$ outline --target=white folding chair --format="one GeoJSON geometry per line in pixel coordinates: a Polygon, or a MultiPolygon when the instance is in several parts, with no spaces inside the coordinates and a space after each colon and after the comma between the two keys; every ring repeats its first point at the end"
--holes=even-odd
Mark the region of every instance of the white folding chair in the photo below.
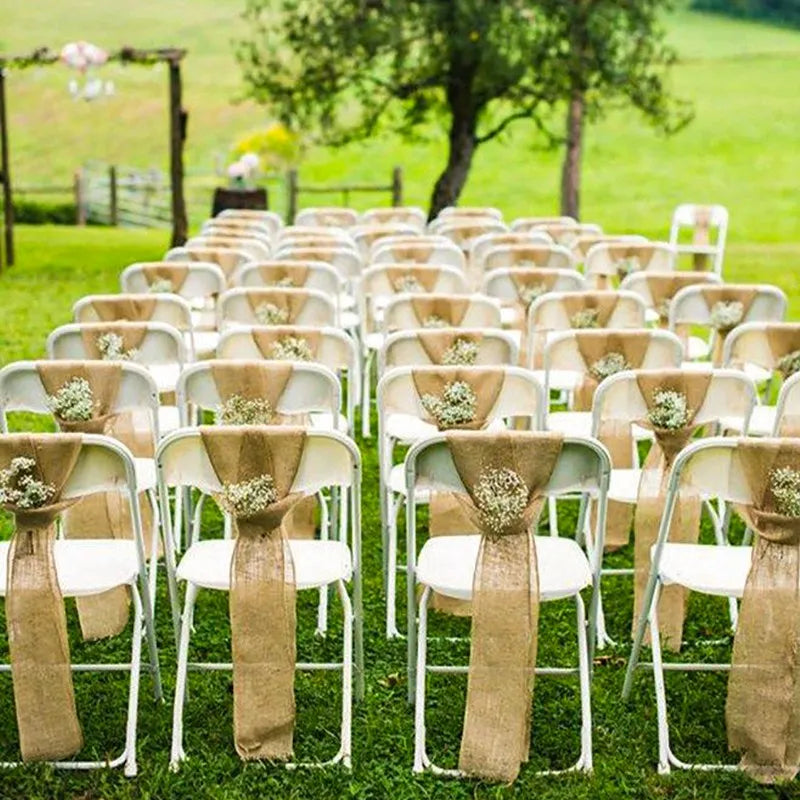
{"type": "MultiPolygon", "coordinates": [[[[427,659],[427,605],[432,591],[460,600],[470,600],[481,537],[473,534],[428,538],[417,556],[416,501],[421,491],[465,492],[444,436],[440,434],[420,442],[409,450],[405,463],[406,492],[409,498],[406,519],[408,591],[407,595],[409,700],[413,698],[415,707],[414,772],[430,771],[435,774],[462,777],[461,771],[438,767],[427,754],[425,711],[426,677],[429,673],[466,673],[469,667],[453,665],[429,665],[427,659]],[[417,620],[417,588],[422,589],[417,620]]],[[[594,497],[599,507],[599,534],[592,553],[588,559],[576,540],[566,538],[535,536],[540,603],[571,598],[575,601],[578,657],[577,667],[535,667],[536,675],[578,675],[581,699],[580,754],[575,764],[565,769],[548,770],[547,773],[592,770],[591,671],[605,512],[605,501],[611,465],[605,448],[592,439],[565,438],[556,466],[544,491],[546,496],[581,495],[584,499],[594,497]],[[593,591],[587,620],[581,592],[590,587],[593,591]]],[[[575,538],[580,538],[583,519],[579,519],[575,538]]]]}
{"type": "Polygon", "coordinates": [[[214,217],[206,220],[201,227],[201,235],[222,235],[251,236],[262,239],[269,245],[277,233],[274,226],[268,222],[253,219],[229,218],[214,217]]]}
{"type": "MultiPolygon", "coordinates": [[[[397,566],[397,521],[407,497],[402,463],[394,466],[394,450],[396,446],[408,446],[437,433],[436,427],[427,421],[414,384],[413,373],[431,371],[458,374],[472,371],[475,367],[418,366],[393,368],[384,374],[377,387],[378,403],[378,451],[381,503],[382,534],[387,596],[386,619],[386,638],[399,636],[396,623],[396,573],[406,568],[397,566]]],[[[498,365],[496,369],[503,374],[504,380],[487,424],[502,428],[506,419],[519,420],[532,429],[542,430],[546,405],[542,384],[535,379],[530,371],[519,367],[498,365]]],[[[429,493],[417,495],[416,504],[428,503],[429,493]]]]}
{"type": "Polygon", "coordinates": [[[293,221],[296,226],[314,226],[325,227],[330,226],[347,229],[359,223],[359,213],[353,209],[345,207],[332,206],[330,207],[313,207],[300,210],[293,221]]]}
{"type": "Polygon", "coordinates": [[[455,217],[442,219],[434,231],[452,240],[468,257],[468,263],[471,268],[471,253],[473,245],[482,237],[487,234],[507,232],[507,228],[503,222],[494,218],[477,217],[473,218],[465,218],[455,217]]]}
{"type": "Polygon", "coordinates": [[[204,235],[189,238],[184,247],[189,250],[196,248],[212,248],[232,249],[245,252],[253,259],[269,259],[271,252],[271,247],[264,239],[251,236],[217,235],[204,235]]]}
{"type": "Polygon", "coordinates": [[[555,243],[570,248],[574,241],[581,236],[593,236],[602,235],[603,231],[599,225],[591,223],[569,222],[563,223],[544,223],[533,226],[530,230],[537,231],[542,231],[548,234],[555,243]]]}
{"type": "Polygon", "coordinates": [[[564,215],[565,216],[529,216],[516,218],[511,224],[510,229],[513,231],[525,232],[534,231],[546,225],[570,225],[577,224],[577,220],[573,217],[564,215]]]}
{"type": "Polygon", "coordinates": [[[564,269],[576,269],[576,263],[570,251],[565,247],[551,243],[537,242],[529,243],[505,244],[494,246],[487,251],[483,258],[483,267],[485,272],[489,272],[495,269],[520,267],[531,268],[564,269]]]}
{"type": "MultiPolygon", "coordinates": [[[[75,760],[50,762],[50,766],[68,769],[92,769],[124,766],[124,773],[128,778],[137,775],[136,749],[139,686],[142,640],[146,639],[149,657],[146,667],[152,676],[156,701],[163,698],[152,607],[141,526],[135,466],[129,450],[118,442],[105,436],[83,434],[79,456],[61,495],[62,499],[77,499],[99,492],[117,492],[127,495],[134,532],[134,540],[102,539],[59,539],[53,543],[55,567],[60,592],[64,598],[97,595],[118,587],[128,586],[134,610],[131,632],[131,660],[121,663],[92,662],[71,664],[72,672],[129,672],[130,677],[124,750],[120,755],[99,760],[75,760]]],[[[0,595],[6,596],[9,542],[0,542],[0,595]]],[[[1,762],[0,768],[22,767],[22,762],[1,762]]],[[[0,672],[11,672],[10,664],[0,664],[0,672]]],[[[46,438],[51,434],[32,434],[37,438],[46,438]]],[[[95,694],[94,703],[102,701],[95,694]]],[[[12,439],[14,434],[2,434],[12,439]]]]}
{"type": "Polygon", "coordinates": [[[485,271],[485,258],[488,253],[501,246],[518,244],[527,245],[547,245],[552,243],[549,237],[544,232],[518,232],[511,231],[499,233],[489,233],[477,238],[473,244],[471,256],[473,270],[479,275],[485,271]]]}
{"type": "Polygon", "coordinates": [[[458,246],[445,237],[417,236],[404,241],[402,237],[386,237],[376,242],[371,251],[370,261],[372,265],[383,263],[395,263],[438,264],[452,266],[463,270],[467,264],[464,254],[458,246]]]}
{"type": "Polygon", "coordinates": [[[595,246],[599,244],[619,243],[631,245],[647,243],[647,238],[641,235],[635,234],[630,234],[582,233],[574,238],[570,243],[569,247],[577,263],[583,263],[589,251],[595,246]]]}
{"type": "Polygon", "coordinates": [[[218,299],[218,327],[221,332],[230,327],[238,325],[254,325],[261,324],[256,311],[260,303],[268,303],[277,296],[296,299],[305,298],[304,302],[294,318],[284,320],[282,324],[295,324],[321,326],[332,326],[337,324],[336,308],[332,299],[323,292],[311,289],[279,288],[248,288],[231,288],[218,299]]]}
{"type": "Polygon", "coordinates": [[[279,234],[276,244],[276,253],[275,257],[279,257],[282,252],[288,249],[306,247],[329,246],[341,247],[359,253],[350,232],[342,228],[327,226],[307,226],[292,226],[284,228],[279,234]]]}
{"type": "MultiPolygon", "coordinates": [[[[681,204],[674,209],[670,229],[669,242],[680,254],[690,254],[696,262],[711,259],[713,272],[721,276],[722,271],[729,218],[728,210],[722,205],[681,204]],[[687,228],[690,229],[691,242],[687,244],[682,242],[683,236],[687,228]]],[[[699,264],[694,268],[701,268],[699,264]]]]}
{"type": "MultiPolygon", "coordinates": [[[[328,761],[312,763],[318,767],[341,762],[349,768],[351,752],[353,665],[355,661],[355,694],[358,701],[364,694],[362,589],[361,584],[361,520],[360,513],[361,459],[357,446],[343,435],[333,432],[308,431],[303,454],[291,491],[311,495],[326,489],[337,489],[350,496],[350,547],[346,541],[290,540],[289,545],[293,561],[296,589],[301,590],[335,586],[343,608],[343,655],[340,663],[297,662],[296,668],[302,670],[342,670],[342,710],[339,748],[335,756],[328,761]],[[345,585],[351,579],[353,588],[352,607],[345,585]]],[[[200,589],[229,591],[234,540],[209,538],[192,544],[177,567],[177,579],[186,582],[186,594],[180,634],[170,762],[174,770],[186,757],[183,741],[183,715],[189,671],[231,669],[231,663],[188,662],[196,599],[200,589]]],[[[172,434],[160,446],[157,456],[162,505],[166,502],[168,488],[195,488],[207,496],[219,492],[222,487],[212,467],[198,430],[188,429],[172,434]]]]}
{"type": "Polygon", "coordinates": [[[672,767],[704,771],[713,770],[738,770],[737,764],[713,764],[691,763],[684,761],[673,752],[670,741],[665,683],[665,672],[728,671],[729,663],[663,662],[657,612],[658,599],[663,586],[677,585],[701,594],[727,598],[734,606],[742,596],[751,565],[752,551],[750,546],[725,546],[668,542],[671,520],[679,493],[689,487],[703,497],[734,505],[747,505],[754,501],[736,452],[741,439],[716,437],[690,443],[676,458],[670,475],[667,495],[657,541],[651,551],[651,568],[643,606],[649,613],[640,617],[627,667],[622,696],[629,699],[636,668],[652,669],[656,699],[658,735],[658,773],[668,774],[672,767]],[[652,663],[639,661],[645,631],[648,623],[651,631],[652,663]]]}
{"type": "Polygon", "coordinates": [[[246,222],[253,221],[269,227],[272,235],[275,236],[283,227],[283,220],[277,213],[265,210],[245,209],[235,209],[231,208],[222,211],[213,218],[222,221],[224,220],[226,224],[230,221],[235,221],[240,220],[246,222]]]}
{"type": "Polygon", "coordinates": [[[193,248],[181,247],[172,248],[165,253],[164,260],[170,262],[183,262],[192,261],[217,264],[222,270],[225,275],[227,281],[233,276],[241,265],[254,259],[247,251],[241,249],[204,246],[193,246],[193,248]]]}
{"type": "Polygon", "coordinates": [[[583,270],[589,285],[596,288],[604,289],[619,285],[620,281],[631,272],[642,271],[668,272],[674,269],[677,254],[672,246],[662,242],[645,241],[640,243],[624,241],[598,242],[587,251],[583,260],[583,270]]]}
{"type": "Polygon", "coordinates": [[[382,208],[378,207],[369,209],[363,212],[360,219],[360,223],[369,225],[378,224],[390,224],[399,223],[411,226],[420,233],[424,231],[426,223],[426,215],[422,208],[414,206],[395,206],[382,208]]]}
{"type": "Polygon", "coordinates": [[[354,227],[351,232],[353,240],[362,258],[366,261],[369,256],[371,248],[378,242],[387,237],[398,235],[419,235],[416,226],[403,223],[387,223],[383,224],[376,224],[362,225],[354,227]]]}
{"type": "Polygon", "coordinates": [[[433,222],[441,223],[448,222],[453,220],[460,221],[464,219],[481,218],[493,219],[502,222],[503,218],[502,211],[498,208],[486,206],[447,206],[440,211],[433,222]]]}

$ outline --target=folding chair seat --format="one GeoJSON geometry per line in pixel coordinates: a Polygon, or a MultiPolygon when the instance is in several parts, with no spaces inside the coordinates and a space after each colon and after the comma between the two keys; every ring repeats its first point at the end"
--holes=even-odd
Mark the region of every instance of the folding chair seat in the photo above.
{"type": "MultiPolygon", "coordinates": [[[[332,432],[308,431],[305,436],[301,458],[290,488],[290,492],[312,495],[325,489],[338,490],[349,497],[349,535],[338,541],[288,540],[296,590],[319,589],[327,593],[328,587],[335,587],[343,609],[343,642],[341,663],[296,663],[296,670],[340,670],[342,674],[342,704],[339,748],[328,761],[312,763],[316,766],[340,763],[349,768],[351,756],[352,696],[354,677],[356,700],[363,698],[363,618],[361,592],[360,454],[354,443],[340,434],[332,432]],[[346,582],[352,582],[353,599],[351,604],[346,582]]],[[[186,599],[181,625],[170,763],[174,771],[185,758],[183,718],[189,670],[231,668],[230,664],[188,662],[188,657],[197,597],[200,589],[230,591],[234,544],[231,539],[193,541],[177,569],[178,579],[186,582],[186,599]]],[[[164,441],[158,451],[159,477],[163,504],[169,487],[195,488],[207,495],[220,492],[223,486],[213,467],[199,430],[189,429],[176,433],[164,441]]],[[[224,428],[235,437],[242,429],[224,428]]],[[[265,455],[264,469],[269,466],[265,455]]]]}
{"type": "MultiPolygon", "coordinates": [[[[424,410],[415,382],[415,375],[430,373],[464,378],[471,372],[479,373],[486,368],[470,367],[419,366],[415,367],[400,367],[386,371],[378,385],[378,409],[379,431],[378,446],[383,540],[386,566],[387,606],[386,631],[389,638],[397,635],[395,608],[395,579],[397,555],[397,518],[407,499],[403,464],[394,465],[394,448],[399,445],[410,445],[437,434],[437,429],[424,410]]],[[[520,420],[536,431],[542,429],[546,404],[542,386],[529,371],[515,366],[496,366],[495,370],[502,375],[502,382],[491,408],[487,410],[486,428],[490,430],[503,430],[507,419],[520,420]]],[[[429,501],[429,495],[424,491],[415,498],[418,504],[429,501]]]]}
{"type": "Polygon", "coordinates": [[[357,225],[359,221],[359,213],[353,209],[344,207],[333,206],[331,207],[313,207],[300,210],[294,220],[294,224],[298,226],[315,226],[324,227],[331,226],[346,229],[357,225]]]}
{"type": "Polygon", "coordinates": [[[710,268],[720,276],[722,272],[729,217],[727,209],[720,205],[681,204],[674,209],[670,229],[669,242],[679,254],[692,255],[693,269],[700,270],[707,269],[710,260],[710,268]],[[684,236],[688,227],[691,239],[690,243],[684,243],[684,236]]]}
{"type": "Polygon", "coordinates": [[[674,269],[677,254],[673,247],[665,243],[644,240],[640,242],[612,241],[595,243],[585,254],[583,261],[583,270],[589,285],[594,288],[603,289],[616,287],[631,272],[645,271],[668,272],[674,269]]]}
{"type": "MultiPolygon", "coordinates": [[[[429,673],[468,673],[470,668],[453,665],[429,665],[428,660],[428,604],[434,591],[448,598],[464,601],[473,599],[476,582],[476,570],[483,536],[476,534],[429,537],[419,551],[415,507],[419,486],[446,492],[467,493],[445,436],[441,434],[414,445],[406,456],[405,469],[409,507],[406,517],[408,591],[407,596],[407,637],[409,696],[415,703],[415,729],[414,772],[430,771],[437,775],[465,777],[461,770],[438,767],[427,753],[425,712],[426,678],[429,673]],[[422,590],[417,609],[418,590],[422,590]]],[[[600,534],[593,554],[587,558],[575,539],[533,535],[537,566],[539,603],[571,598],[576,605],[578,664],[574,667],[535,667],[536,676],[559,673],[578,675],[581,700],[581,752],[575,764],[562,771],[592,771],[592,737],[590,687],[590,666],[593,649],[605,498],[610,466],[606,450],[594,440],[565,438],[548,483],[541,489],[544,496],[575,495],[594,496],[600,510],[600,534]],[[587,623],[581,591],[593,587],[592,600],[587,623]]],[[[579,539],[584,514],[582,510],[576,531],[579,539]]],[[[476,439],[493,435],[474,433],[476,439]]],[[[510,432],[509,436],[523,436],[527,434],[510,432]]]]}
{"type": "MultiPolygon", "coordinates": [[[[71,672],[126,672],[130,674],[125,733],[125,743],[122,753],[115,757],[108,755],[102,760],[53,760],[50,766],[67,769],[91,769],[123,766],[125,776],[132,777],[138,773],[136,756],[138,704],[142,641],[146,641],[148,658],[145,668],[152,676],[156,701],[163,699],[151,597],[148,582],[134,465],[128,450],[114,439],[92,434],[74,435],[80,442],[76,460],[60,494],[60,499],[74,501],[98,492],[119,492],[127,497],[132,521],[133,540],[100,538],[91,540],[53,540],[53,563],[59,598],[78,597],[86,598],[120,587],[128,588],[134,611],[131,632],[131,653],[129,661],[122,663],[91,662],[70,664],[71,672]]],[[[47,453],[48,441],[52,441],[53,434],[0,434],[0,446],[13,452],[25,440],[33,446],[31,452],[47,453]]],[[[8,597],[9,571],[14,569],[9,559],[10,542],[1,542],[0,550],[0,597],[8,597]]],[[[20,767],[23,762],[1,762],[0,768],[20,767]]],[[[0,672],[11,672],[11,666],[3,663],[0,672]]],[[[48,694],[40,688],[39,703],[48,694]]],[[[28,452],[29,447],[23,445],[20,452],[28,452]]],[[[95,693],[95,703],[103,699],[95,693]]],[[[100,749],[108,753],[107,743],[100,749]]],[[[49,642],[42,642],[45,649],[49,642]]]]}
{"type": "Polygon", "coordinates": [[[221,332],[232,327],[246,325],[272,324],[276,325],[291,324],[322,326],[336,326],[336,308],[333,300],[323,292],[311,289],[283,288],[258,288],[248,287],[230,289],[218,299],[218,327],[221,332]],[[272,307],[276,308],[274,321],[259,317],[261,307],[268,310],[272,307]]]}
{"type": "Polygon", "coordinates": [[[380,207],[368,209],[362,213],[360,221],[363,225],[400,223],[414,227],[420,234],[424,231],[426,223],[426,215],[422,208],[414,206],[396,206],[392,207],[380,207]]]}

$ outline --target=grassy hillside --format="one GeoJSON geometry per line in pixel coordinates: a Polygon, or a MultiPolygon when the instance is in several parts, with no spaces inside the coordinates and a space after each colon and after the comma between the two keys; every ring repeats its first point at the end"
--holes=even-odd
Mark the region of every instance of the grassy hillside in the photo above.
{"type": "MultiPolygon", "coordinates": [[[[670,35],[682,58],[675,72],[675,90],[696,103],[697,118],[689,128],[670,140],[656,135],[632,112],[618,112],[589,130],[585,160],[584,215],[609,227],[663,236],[671,208],[680,200],[721,201],[731,209],[733,241],[774,242],[800,238],[800,218],[797,214],[796,176],[800,173],[800,153],[795,145],[800,103],[796,77],[800,66],[800,32],[680,10],[668,20],[670,35]]],[[[205,178],[190,177],[190,200],[196,220],[208,206],[215,156],[224,155],[235,138],[266,120],[265,112],[249,103],[233,103],[242,90],[231,43],[244,32],[239,15],[243,0],[140,0],[130,3],[89,0],[47,0],[39,4],[0,0],[3,25],[0,48],[15,52],[81,38],[106,46],[175,44],[190,50],[185,65],[186,103],[190,113],[187,165],[190,174],[207,173],[205,178]]],[[[47,182],[69,183],[74,169],[89,157],[138,166],[166,165],[166,79],[163,67],[144,69],[111,65],[102,74],[117,83],[118,95],[94,104],[72,101],[65,90],[70,73],[60,66],[11,75],[8,81],[15,179],[18,183],[47,182]]],[[[510,216],[556,209],[559,154],[538,151],[532,130],[523,123],[504,140],[480,149],[463,201],[498,204],[510,216]]],[[[425,204],[443,157],[442,137],[434,130],[428,143],[408,145],[391,136],[336,152],[312,148],[301,170],[306,178],[318,180],[385,180],[395,162],[406,167],[407,201],[425,204]]],[[[354,198],[363,206],[376,198],[354,198]]]]}

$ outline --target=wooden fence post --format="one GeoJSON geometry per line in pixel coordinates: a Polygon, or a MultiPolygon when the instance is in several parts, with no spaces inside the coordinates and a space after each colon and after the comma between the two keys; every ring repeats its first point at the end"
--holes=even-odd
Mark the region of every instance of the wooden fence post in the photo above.
{"type": "Polygon", "coordinates": [[[84,186],[83,171],[80,169],[75,171],[73,179],[73,185],[74,199],[76,211],[76,225],[81,226],[86,226],[86,207],[84,193],[84,186]]]}
{"type": "Polygon", "coordinates": [[[391,190],[392,196],[392,206],[397,207],[403,205],[403,171],[401,167],[397,166],[393,168],[392,177],[392,186],[391,190]]]}
{"type": "Polygon", "coordinates": [[[292,169],[287,172],[287,187],[288,197],[286,219],[286,223],[289,225],[293,224],[297,213],[299,186],[298,173],[297,169],[292,169]]]}
{"type": "Polygon", "coordinates": [[[110,225],[114,227],[118,226],[118,196],[117,173],[116,166],[112,165],[109,168],[109,219],[110,225]]]}

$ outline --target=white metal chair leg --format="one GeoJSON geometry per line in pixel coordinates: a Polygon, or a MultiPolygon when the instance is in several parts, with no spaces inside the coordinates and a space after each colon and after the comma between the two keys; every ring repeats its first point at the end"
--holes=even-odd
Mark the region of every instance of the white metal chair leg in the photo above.
{"type": "Polygon", "coordinates": [[[649,615],[654,683],[657,713],[658,739],[658,773],[664,775],[670,773],[671,769],[669,755],[669,734],[664,674],[657,611],[658,602],[661,591],[661,585],[659,581],[654,594],[649,615]]]}
{"type": "Polygon", "coordinates": [[[198,590],[194,584],[188,583],[186,589],[186,596],[178,649],[175,696],[173,710],[173,725],[170,764],[171,771],[177,771],[180,763],[185,757],[182,738],[183,734],[183,710],[187,685],[188,669],[188,651],[191,632],[194,605],[198,590]]]}
{"type": "MultiPolygon", "coordinates": [[[[319,590],[319,595],[317,619],[317,626],[315,632],[315,636],[323,637],[327,634],[328,618],[328,586],[322,586],[319,590]]],[[[330,538],[330,518],[327,501],[320,491],[317,495],[317,500],[320,506],[321,512],[320,538],[323,542],[330,538]]]]}
{"type": "Polygon", "coordinates": [[[125,777],[134,777],[137,773],[136,747],[141,655],[141,644],[144,633],[143,626],[142,604],[136,585],[132,583],[130,590],[134,608],[134,616],[132,628],[131,661],[130,681],[125,751],[126,755],[124,773],[125,777]]]}
{"type": "Polygon", "coordinates": [[[555,497],[548,497],[548,514],[550,534],[552,536],[559,536],[557,513],[557,502],[555,497]]]}
{"type": "Polygon", "coordinates": [[[362,375],[361,412],[362,420],[362,438],[367,439],[371,437],[371,423],[370,419],[371,407],[371,378],[372,364],[374,357],[374,351],[368,350],[364,359],[362,375]]]}
{"type": "Polygon", "coordinates": [[[388,539],[386,606],[386,639],[399,638],[400,634],[397,625],[396,594],[397,572],[397,520],[404,503],[403,498],[399,497],[396,501],[392,498],[390,505],[390,511],[388,539]]]}
{"type": "Polygon", "coordinates": [[[587,639],[587,628],[584,604],[579,593],[575,596],[576,604],[576,612],[581,710],[581,754],[577,767],[588,772],[593,769],[591,696],[591,663],[589,657],[587,639]]]}
{"type": "Polygon", "coordinates": [[[351,769],[352,742],[352,714],[353,678],[353,611],[351,602],[344,584],[341,580],[336,583],[337,589],[343,609],[343,646],[342,669],[342,709],[341,732],[341,759],[344,766],[351,769]]]}
{"type": "Polygon", "coordinates": [[[419,603],[418,640],[416,654],[416,678],[414,708],[414,759],[413,772],[418,773],[424,772],[426,764],[425,745],[426,734],[425,721],[426,661],[427,653],[427,606],[431,588],[425,587],[419,603]]]}

